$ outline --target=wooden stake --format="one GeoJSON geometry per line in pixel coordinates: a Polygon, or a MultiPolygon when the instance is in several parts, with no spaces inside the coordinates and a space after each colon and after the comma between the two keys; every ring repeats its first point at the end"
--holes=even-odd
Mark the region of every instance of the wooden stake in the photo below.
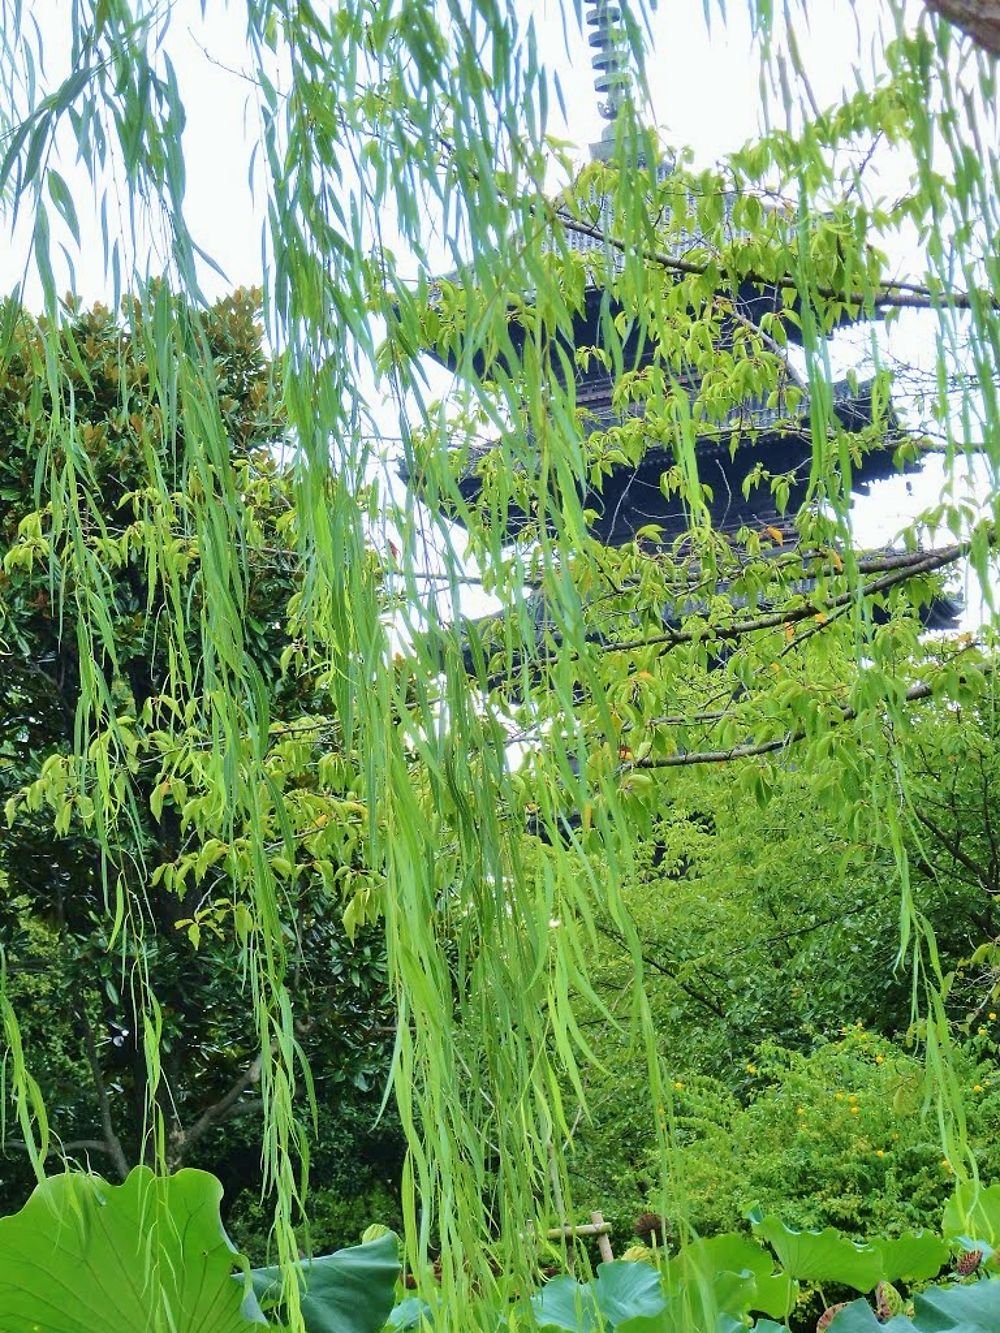
{"type": "MultiPolygon", "coordinates": [[[[593,1232],[597,1237],[598,1247],[602,1262],[612,1262],[614,1257],[609,1237],[610,1227],[604,1220],[602,1212],[598,1210],[591,1212],[591,1219],[594,1226],[593,1232]]],[[[577,1234],[584,1228],[577,1228],[577,1234]]]]}

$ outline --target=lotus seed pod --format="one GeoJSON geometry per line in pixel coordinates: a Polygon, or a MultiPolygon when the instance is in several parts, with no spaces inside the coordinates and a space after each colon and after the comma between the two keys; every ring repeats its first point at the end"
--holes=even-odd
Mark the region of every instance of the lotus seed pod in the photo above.
{"type": "Polygon", "coordinates": [[[961,1276],[968,1276],[976,1271],[982,1261],[983,1251],[979,1248],[964,1253],[958,1257],[955,1265],[957,1273],[961,1276]]]}
{"type": "Polygon", "coordinates": [[[904,1302],[899,1292],[891,1283],[884,1281],[878,1284],[875,1291],[876,1314],[879,1319],[885,1321],[904,1312],[904,1302]]]}

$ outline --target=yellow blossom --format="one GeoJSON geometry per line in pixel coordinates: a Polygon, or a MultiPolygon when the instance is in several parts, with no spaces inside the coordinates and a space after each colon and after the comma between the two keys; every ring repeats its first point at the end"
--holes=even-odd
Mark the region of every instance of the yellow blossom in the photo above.
{"type": "Polygon", "coordinates": [[[987,1018],[991,1021],[995,1021],[997,1017],[996,1012],[990,1011],[987,1018]]]}
{"type": "Polygon", "coordinates": [[[685,1086],[684,1082],[679,1080],[675,1080],[674,1085],[675,1090],[683,1090],[685,1086]]]}
{"type": "Polygon", "coordinates": [[[885,1154],[884,1150],[878,1149],[875,1154],[878,1159],[884,1158],[885,1154]]]}
{"type": "Polygon", "coordinates": [[[875,1055],[875,1063],[879,1065],[883,1064],[885,1057],[881,1054],[875,1055]]]}
{"type": "Polygon", "coordinates": [[[859,1114],[860,1108],[856,1105],[852,1105],[850,1108],[850,1112],[853,1114],[859,1114]]]}
{"type": "Polygon", "coordinates": [[[836,1100],[843,1100],[845,1094],[841,1091],[837,1091],[834,1095],[836,1100]]]}
{"type": "Polygon", "coordinates": [[[983,1086],[978,1083],[973,1087],[973,1093],[979,1093],[983,1092],[983,1086]]]}

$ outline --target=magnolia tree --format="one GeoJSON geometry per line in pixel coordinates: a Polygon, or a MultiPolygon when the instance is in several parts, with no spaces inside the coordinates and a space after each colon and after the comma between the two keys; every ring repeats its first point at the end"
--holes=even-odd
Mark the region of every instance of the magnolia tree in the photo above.
{"type": "MultiPolygon", "coordinates": [[[[967,1169],[932,929],[909,880],[907,846],[914,819],[905,741],[924,700],[955,706],[992,692],[992,627],[954,640],[921,637],[944,575],[965,559],[989,588],[996,502],[997,186],[993,67],[942,21],[884,0],[894,40],[848,102],[813,107],[791,28],[777,30],[768,4],[751,6],[789,124],[704,172],[645,132],[642,94],[623,99],[602,156],[553,195],[540,185],[563,149],[546,138],[550,83],[527,11],[488,3],[318,6],[247,0],[247,73],[260,127],[254,162],[266,193],[264,320],[276,371],[239,390],[201,291],[208,264],[185,224],[184,107],[160,10],[139,0],[80,0],[70,13],[70,60],[43,65],[44,42],[18,5],[5,13],[3,198],[11,219],[31,220],[30,263],[43,308],[30,312],[16,291],[3,308],[0,374],[26,383],[10,428],[34,504],[5,532],[0,635],[12,671],[33,669],[25,616],[49,634],[73,734],[7,802],[13,828],[44,818],[95,849],[90,895],[116,982],[127,989],[143,1066],[146,1138],[134,1155],[162,1168],[185,1142],[164,1060],[158,912],[226,972],[213,994],[251,1024],[256,1052],[234,1076],[261,1106],[264,1176],[279,1261],[291,1273],[307,1208],[308,1014],[301,1013],[304,914],[334,903],[348,933],[374,925],[383,933],[395,1020],[392,1085],[409,1146],[403,1181],[408,1262],[439,1253],[447,1326],[469,1328],[472,1293],[521,1291],[536,1259],[524,1237],[572,1211],[565,1168],[592,1056],[578,1003],[603,1006],[590,981],[598,911],[633,960],[623,1024],[647,1063],[650,1134],[664,1184],[671,1162],[671,1093],[644,988],[642,950],[624,891],[646,832],[701,769],[766,805],[778,765],[869,829],[888,859],[949,1160],[967,1169]],[[891,363],[875,336],[865,413],[838,413],[827,339],[835,328],[921,311],[936,360],[919,414],[893,398],[891,363]],[[57,292],[94,214],[115,305],[127,293],[119,369],[102,367],[103,414],[129,458],[126,486],[108,482],[108,428],[95,421],[86,322],[57,292]],[[892,549],[860,550],[852,534],[851,481],[887,451],[901,470],[931,447],[945,459],[945,489],[892,549]],[[761,412],[795,451],[786,465],[762,456],[740,475],[744,499],[768,497],[767,522],[724,526],[704,462],[762,439],[761,412]],[[609,545],[598,518],[615,476],[653,462],[660,493],[683,513],[680,529],[652,523],[609,545]],[[576,386],[595,363],[605,370],[613,415],[595,424],[576,386]],[[888,144],[911,169],[905,188],[886,194],[870,162],[888,144]],[[451,365],[454,383],[443,401],[426,391],[425,353],[451,365]],[[497,600],[503,613],[473,624],[462,596],[471,582],[497,600]],[[981,460],[973,503],[960,465],[971,451],[981,460]],[[406,499],[384,460],[395,457],[409,482],[406,499]]],[[[5,1000],[10,1110],[37,1173],[59,1152],[15,1007],[5,1000]]],[[[626,8],[606,37],[642,90],[643,12],[626,8]]],[[[286,1286],[287,1321],[302,1327],[298,1286],[286,1286]]]]}

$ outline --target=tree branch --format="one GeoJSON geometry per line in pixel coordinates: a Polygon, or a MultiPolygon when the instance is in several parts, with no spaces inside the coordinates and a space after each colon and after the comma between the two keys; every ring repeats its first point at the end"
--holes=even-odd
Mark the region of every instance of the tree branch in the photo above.
{"type": "MultiPolygon", "coordinates": [[[[859,593],[849,590],[828,602],[807,602],[799,607],[701,629],[668,629],[656,635],[621,641],[589,640],[593,645],[605,652],[635,651],[654,646],[672,647],[698,640],[730,640],[763,630],[782,627],[848,606],[859,593]]],[[[886,591],[910,578],[939,570],[962,559],[971,550],[971,542],[962,542],[931,552],[921,553],[905,563],[888,564],[888,573],[860,587],[860,596],[867,597],[886,591]]],[[[557,654],[547,653],[542,660],[553,658],[557,654]]]]}
{"type": "MultiPolygon", "coordinates": [[[[622,771],[627,772],[634,769],[656,769],[728,762],[735,760],[760,756],[782,750],[806,738],[809,733],[803,727],[788,731],[781,736],[767,741],[742,745],[723,750],[692,752],[654,758],[633,759],[622,766],[622,771]]],[[[922,682],[909,688],[904,696],[904,702],[913,702],[930,698],[933,693],[933,685],[928,682],[922,682]]],[[[830,724],[831,730],[857,718],[859,712],[853,708],[845,708],[830,724]]],[[[980,668],[986,673],[994,669],[993,664],[986,664],[980,668]]]]}
{"type": "Polygon", "coordinates": [[[121,1141],[114,1130],[111,1114],[110,1102],[100,1066],[93,1032],[85,1008],[81,1004],[78,1013],[83,1033],[86,1058],[91,1070],[97,1096],[102,1129],[104,1137],[101,1147],[110,1157],[122,1181],[128,1176],[129,1166],[121,1141]]]}
{"type": "MultiPolygon", "coordinates": [[[[889,282],[873,289],[870,293],[844,291],[822,285],[812,288],[815,295],[827,300],[834,300],[858,307],[932,309],[943,308],[972,309],[983,303],[995,310],[1000,308],[1000,299],[987,292],[973,294],[936,292],[923,285],[900,282],[889,282]]],[[[564,208],[555,208],[554,214],[566,229],[602,242],[624,254],[637,254],[648,262],[664,269],[688,276],[704,276],[711,268],[722,267],[718,262],[712,264],[688,260],[659,250],[632,246],[608,234],[604,228],[575,217],[564,208]]],[[[775,278],[751,270],[732,275],[739,280],[781,290],[799,291],[798,284],[790,278],[775,278]]]]}
{"type": "Polygon", "coordinates": [[[240,1104],[240,1099],[244,1093],[259,1083],[263,1065],[263,1055],[259,1054],[235,1080],[222,1098],[205,1109],[197,1119],[186,1129],[178,1128],[170,1133],[169,1163],[172,1168],[176,1168],[190,1149],[214,1126],[236,1116],[245,1114],[263,1105],[259,1098],[240,1104]]]}
{"type": "Polygon", "coordinates": [[[924,0],[928,9],[962,30],[978,45],[991,54],[1000,56],[1000,0],[924,0]]]}
{"type": "Polygon", "coordinates": [[[917,819],[939,842],[953,858],[973,875],[977,884],[991,895],[997,893],[997,886],[974,859],[963,851],[958,841],[951,837],[921,810],[915,808],[914,813],[917,819]]]}

